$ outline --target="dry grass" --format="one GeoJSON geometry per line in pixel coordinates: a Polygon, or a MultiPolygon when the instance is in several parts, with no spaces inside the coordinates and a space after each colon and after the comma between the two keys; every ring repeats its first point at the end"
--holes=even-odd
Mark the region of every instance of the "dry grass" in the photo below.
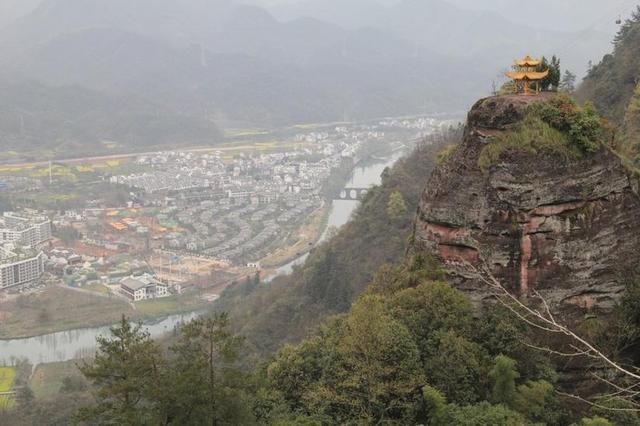
{"type": "Polygon", "coordinates": [[[115,297],[110,298],[75,291],[58,287],[52,287],[34,294],[21,296],[14,300],[2,303],[0,309],[6,317],[0,324],[0,338],[10,338],[34,336],[65,330],[103,325],[115,322],[123,314],[131,316],[136,313],[127,302],[115,297]]]}

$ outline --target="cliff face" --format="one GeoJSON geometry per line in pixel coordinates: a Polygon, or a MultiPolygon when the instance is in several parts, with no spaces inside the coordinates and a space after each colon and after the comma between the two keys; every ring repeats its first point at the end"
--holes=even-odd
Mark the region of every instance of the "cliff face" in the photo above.
{"type": "Polygon", "coordinates": [[[640,249],[640,203],[635,182],[627,173],[616,156],[605,149],[579,160],[569,161],[549,155],[507,152],[484,174],[478,166],[478,158],[484,146],[493,142],[496,135],[521,121],[529,103],[542,101],[546,97],[502,96],[480,100],[470,111],[464,140],[448,161],[433,173],[422,196],[416,225],[415,248],[432,252],[453,269],[459,270],[457,285],[477,301],[489,296],[488,288],[470,278],[464,278],[464,263],[486,265],[501,282],[515,293],[526,294],[535,289],[557,307],[589,309],[595,307],[607,310],[611,308],[624,289],[620,281],[621,274],[636,264],[640,249]]]}

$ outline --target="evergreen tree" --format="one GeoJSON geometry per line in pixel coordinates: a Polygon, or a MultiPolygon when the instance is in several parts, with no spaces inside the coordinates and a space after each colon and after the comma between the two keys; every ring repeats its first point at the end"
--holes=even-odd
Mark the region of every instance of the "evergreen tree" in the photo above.
{"type": "Polygon", "coordinates": [[[551,61],[549,65],[549,82],[551,89],[555,91],[559,88],[562,76],[560,64],[560,59],[555,55],[553,55],[551,61]]]}
{"type": "Polygon", "coordinates": [[[425,360],[425,370],[428,382],[443,393],[446,398],[453,403],[464,405],[475,403],[480,400],[483,374],[482,367],[483,354],[481,348],[476,344],[452,331],[440,331],[438,335],[437,345],[432,349],[433,354],[425,360]]]}
{"type": "Polygon", "coordinates": [[[151,396],[158,383],[158,378],[161,359],[159,347],[151,339],[148,332],[142,330],[141,325],[134,325],[123,316],[121,322],[111,329],[111,337],[97,337],[98,349],[93,362],[84,364],[79,368],[85,376],[95,387],[95,404],[80,410],[79,419],[92,424],[143,425],[157,424],[156,407],[151,396]]]}
{"type": "Polygon", "coordinates": [[[178,343],[169,348],[174,355],[162,378],[162,384],[158,389],[157,398],[160,402],[162,417],[166,423],[178,425],[187,424],[252,424],[253,420],[243,392],[244,378],[235,365],[242,340],[229,331],[229,321],[226,314],[220,314],[211,318],[194,320],[182,327],[178,343]]]}
{"type": "Polygon", "coordinates": [[[516,361],[503,355],[498,355],[495,359],[495,363],[491,372],[491,376],[493,380],[492,399],[494,403],[501,403],[511,407],[513,405],[516,394],[516,387],[515,380],[520,376],[516,369],[516,361]]]}
{"type": "Polygon", "coordinates": [[[410,424],[414,422],[421,406],[420,388],[426,383],[421,371],[418,349],[409,332],[405,327],[385,312],[385,308],[378,297],[368,296],[355,304],[350,315],[344,321],[333,324],[338,328],[328,334],[332,339],[312,346],[316,351],[300,356],[287,355],[286,360],[290,367],[275,365],[269,369],[303,371],[308,374],[286,375],[291,391],[287,393],[299,394],[303,391],[301,402],[305,413],[332,419],[322,424],[410,424]],[[315,377],[316,381],[307,388],[304,382],[315,377]],[[333,339],[333,348],[320,349],[330,345],[333,339]]]}
{"type": "Polygon", "coordinates": [[[560,84],[560,88],[565,91],[570,93],[574,91],[575,91],[575,83],[577,78],[575,74],[574,74],[568,70],[565,70],[560,84]]]}

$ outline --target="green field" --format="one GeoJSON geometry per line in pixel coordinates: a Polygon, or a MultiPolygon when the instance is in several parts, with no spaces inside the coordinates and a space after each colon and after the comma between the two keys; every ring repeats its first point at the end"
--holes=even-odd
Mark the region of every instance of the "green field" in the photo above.
{"type": "MultiPolygon", "coordinates": [[[[12,390],[16,374],[15,369],[8,367],[0,367],[0,393],[4,392],[8,392],[12,390]]],[[[0,411],[7,408],[10,408],[13,403],[13,397],[6,395],[0,395],[0,411]]]]}
{"type": "Polygon", "coordinates": [[[141,301],[135,303],[135,309],[139,316],[145,318],[152,318],[175,313],[194,311],[203,308],[207,305],[207,302],[194,295],[190,295],[188,296],[172,296],[163,298],[141,301]]]}

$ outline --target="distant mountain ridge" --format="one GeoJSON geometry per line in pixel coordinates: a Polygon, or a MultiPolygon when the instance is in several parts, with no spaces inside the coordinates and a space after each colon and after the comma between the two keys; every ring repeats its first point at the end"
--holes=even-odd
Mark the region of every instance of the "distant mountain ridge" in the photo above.
{"type": "Polygon", "coordinates": [[[501,68],[509,65],[512,58],[527,53],[539,55],[557,54],[565,60],[567,67],[581,75],[586,71],[588,59],[597,59],[608,51],[610,35],[592,27],[565,33],[538,28],[535,23],[547,19],[543,6],[535,7],[542,12],[540,18],[532,14],[528,24],[513,21],[493,10],[477,8],[463,8],[456,5],[461,3],[454,0],[401,0],[392,5],[364,1],[346,2],[338,0],[311,0],[293,4],[286,4],[273,8],[275,15],[282,19],[294,19],[304,16],[320,16],[324,20],[351,28],[372,27],[394,32],[409,41],[424,46],[428,46],[437,53],[472,59],[469,65],[485,76],[490,76],[501,68]]]}
{"type": "MultiPolygon", "coordinates": [[[[558,35],[532,30],[532,40],[524,44],[510,33],[520,34],[521,27],[491,13],[463,11],[441,0],[416,1],[406,0],[395,6],[369,7],[370,13],[361,15],[362,26],[356,29],[309,17],[282,22],[260,7],[239,4],[231,0],[109,0],[44,0],[32,12],[0,28],[0,77],[17,87],[28,81],[39,83],[38,95],[45,96],[46,86],[83,88],[99,97],[134,98],[147,105],[156,105],[165,111],[177,111],[206,127],[274,127],[298,123],[365,119],[384,116],[463,109],[474,99],[488,92],[500,70],[529,48],[532,53],[554,53],[553,46],[563,42],[586,64],[573,42],[590,43],[588,35],[568,35],[554,45],[549,41],[558,35]]],[[[86,134],[69,133],[53,137],[67,143],[92,145],[86,134]]],[[[192,144],[187,130],[184,138],[176,133],[175,145],[192,144]]],[[[356,16],[367,6],[362,2],[352,4],[352,14],[356,16]]],[[[8,121],[17,114],[9,104],[5,106],[8,121]]],[[[100,139],[102,131],[89,132],[91,141],[100,139]]],[[[52,140],[51,135],[35,134],[31,137],[52,140]]],[[[30,99],[16,99],[19,104],[30,105],[30,99]]],[[[56,105],[58,111],[71,110],[67,105],[56,105]]],[[[335,3],[327,3],[337,11],[344,10],[335,3]]],[[[30,96],[35,92],[26,90],[22,96],[30,96]]]]}

